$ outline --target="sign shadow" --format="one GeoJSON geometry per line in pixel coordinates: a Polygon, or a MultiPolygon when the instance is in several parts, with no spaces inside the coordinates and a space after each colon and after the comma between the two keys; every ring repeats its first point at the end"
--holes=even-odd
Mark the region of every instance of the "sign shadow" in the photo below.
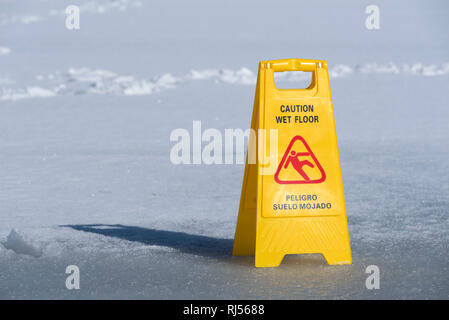
{"type": "Polygon", "coordinates": [[[181,232],[162,230],[117,224],[79,224],[77,225],[62,225],[59,227],[65,227],[80,231],[99,234],[105,236],[117,238],[130,241],[137,242],[147,245],[152,245],[169,247],[185,253],[208,257],[221,258],[232,258],[233,239],[216,238],[207,236],[190,234],[181,232]]]}

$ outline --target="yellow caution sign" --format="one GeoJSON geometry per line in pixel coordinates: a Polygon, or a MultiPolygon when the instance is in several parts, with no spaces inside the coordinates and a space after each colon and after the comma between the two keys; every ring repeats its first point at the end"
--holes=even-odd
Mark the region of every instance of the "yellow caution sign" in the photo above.
{"type": "Polygon", "coordinates": [[[285,254],[321,253],[329,264],[352,264],[341,172],[328,73],[327,62],[320,60],[287,59],[260,62],[251,126],[253,134],[250,138],[245,169],[237,224],[234,242],[233,255],[255,255],[255,267],[274,267],[279,266],[285,254]],[[312,83],[307,89],[277,89],[274,82],[274,72],[301,71],[312,72],[312,83]]]}

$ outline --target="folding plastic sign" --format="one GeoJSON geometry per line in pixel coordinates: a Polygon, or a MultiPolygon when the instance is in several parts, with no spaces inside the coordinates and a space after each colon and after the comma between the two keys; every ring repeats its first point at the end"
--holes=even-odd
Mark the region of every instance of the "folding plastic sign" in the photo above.
{"type": "Polygon", "coordinates": [[[257,134],[251,135],[249,144],[256,147],[256,163],[249,163],[247,154],[234,244],[233,255],[255,255],[255,267],[278,267],[286,254],[321,253],[329,264],[351,264],[351,255],[340,163],[327,65],[324,60],[284,59],[286,60],[260,61],[251,127],[257,134]],[[278,89],[274,82],[274,72],[299,71],[312,72],[312,81],[309,87],[304,89],[278,89]],[[276,140],[270,137],[273,130],[276,134],[276,140]],[[276,168],[269,171],[266,166],[276,168]],[[262,129],[266,135],[259,134],[262,129]],[[272,149],[278,152],[271,154],[272,149]]]}

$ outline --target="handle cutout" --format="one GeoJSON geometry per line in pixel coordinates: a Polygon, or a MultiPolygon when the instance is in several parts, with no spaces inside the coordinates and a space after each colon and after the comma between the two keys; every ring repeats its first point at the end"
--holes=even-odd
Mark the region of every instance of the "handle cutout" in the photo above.
{"type": "Polygon", "coordinates": [[[277,89],[309,89],[313,87],[313,82],[314,72],[294,71],[285,71],[283,72],[274,72],[274,84],[277,89]]]}

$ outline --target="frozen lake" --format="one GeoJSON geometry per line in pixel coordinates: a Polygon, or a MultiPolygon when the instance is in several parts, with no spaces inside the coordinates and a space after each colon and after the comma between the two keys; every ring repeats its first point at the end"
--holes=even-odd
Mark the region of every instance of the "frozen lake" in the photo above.
{"type": "Polygon", "coordinates": [[[65,1],[27,1],[28,7],[6,0],[0,1],[0,178],[0,283],[0,299],[37,298],[240,299],[385,299],[449,299],[449,125],[449,47],[447,13],[448,5],[442,1],[426,8],[424,3],[407,2],[407,6],[380,1],[381,30],[369,31],[364,26],[366,4],[347,3],[334,10],[322,1],[272,15],[270,3],[219,2],[214,5],[195,1],[188,5],[181,2],[85,1],[81,13],[81,30],[71,32],[65,28],[65,1]],[[258,60],[287,57],[327,59],[331,72],[331,86],[339,144],[353,260],[351,266],[328,266],[320,255],[287,256],[279,268],[255,269],[253,257],[231,257],[231,253],[244,165],[173,165],[170,161],[170,133],[178,127],[191,131],[193,121],[200,119],[203,129],[249,128],[258,60]],[[15,228],[30,246],[41,250],[37,257],[8,249],[7,235],[15,228]],[[370,264],[380,267],[380,290],[365,289],[365,268],[370,264]],[[80,268],[81,290],[67,290],[65,268],[74,264],[80,268]]]}

